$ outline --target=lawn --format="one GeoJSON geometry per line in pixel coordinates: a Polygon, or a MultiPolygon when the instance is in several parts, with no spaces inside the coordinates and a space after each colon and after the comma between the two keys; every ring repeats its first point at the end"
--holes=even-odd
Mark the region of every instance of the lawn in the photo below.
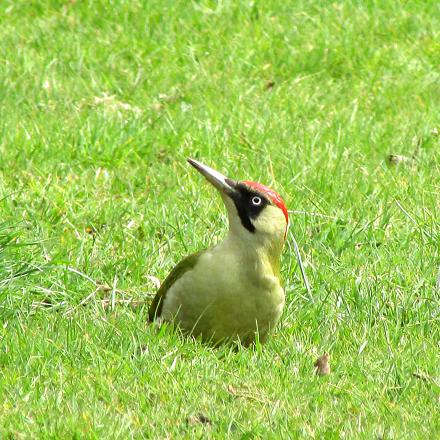
{"type": "Polygon", "coordinates": [[[251,1],[19,1],[3,0],[0,11],[0,438],[321,438],[407,439],[440,437],[440,78],[440,8],[437,1],[251,1]],[[227,231],[226,213],[217,194],[185,160],[191,156],[234,178],[262,181],[282,194],[291,212],[291,225],[281,267],[287,302],[280,324],[267,343],[250,349],[227,347],[215,349],[182,337],[167,326],[158,329],[146,324],[147,310],[157,284],[183,256],[217,242],[227,231]],[[323,352],[330,352],[331,373],[323,378],[314,374],[313,363],[323,352]],[[295,236],[312,290],[305,289],[293,247],[295,236]]]}

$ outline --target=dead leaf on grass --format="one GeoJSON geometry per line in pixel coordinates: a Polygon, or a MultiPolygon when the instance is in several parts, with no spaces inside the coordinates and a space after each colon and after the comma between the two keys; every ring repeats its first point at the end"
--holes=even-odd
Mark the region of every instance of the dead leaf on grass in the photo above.
{"type": "Polygon", "coordinates": [[[413,159],[409,157],[402,155],[393,154],[389,154],[387,157],[387,160],[390,165],[398,165],[404,163],[408,163],[412,161],[413,161],[413,159]]]}
{"type": "Polygon", "coordinates": [[[187,417],[186,422],[190,425],[195,425],[200,424],[212,426],[212,422],[210,418],[204,414],[202,413],[196,413],[198,414],[189,415],[191,416],[187,417]]]}
{"type": "Polygon", "coordinates": [[[317,359],[314,364],[315,369],[315,373],[319,376],[324,376],[329,375],[331,371],[330,368],[330,357],[329,353],[325,353],[317,359]]]}
{"type": "Polygon", "coordinates": [[[270,80],[268,81],[267,81],[265,85],[265,89],[269,91],[272,90],[275,85],[275,81],[271,80],[270,80]]]}
{"type": "Polygon", "coordinates": [[[97,282],[96,287],[98,291],[108,292],[112,290],[112,288],[106,284],[102,283],[98,283],[97,282]]]}
{"type": "Polygon", "coordinates": [[[87,226],[85,229],[85,232],[90,235],[95,235],[97,231],[96,230],[96,229],[91,226],[87,226]]]}
{"type": "Polygon", "coordinates": [[[107,111],[113,113],[129,112],[139,115],[143,112],[140,108],[121,101],[117,99],[115,95],[110,95],[104,92],[101,96],[95,96],[93,100],[93,105],[97,106],[101,106],[107,111]]]}
{"type": "Polygon", "coordinates": [[[227,390],[231,395],[236,396],[237,396],[237,391],[230,383],[227,388],[227,390]]]}

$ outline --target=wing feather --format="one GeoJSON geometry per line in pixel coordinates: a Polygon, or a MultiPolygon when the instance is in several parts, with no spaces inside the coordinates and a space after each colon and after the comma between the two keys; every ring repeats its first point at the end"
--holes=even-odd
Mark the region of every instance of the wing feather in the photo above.
{"type": "Polygon", "coordinates": [[[168,291],[177,280],[181,278],[184,274],[194,268],[200,256],[204,251],[201,251],[194,254],[188,256],[179,262],[169,274],[158,290],[149,308],[148,314],[148,318],[151,323],[155,318],[157,318],[161,316],[163,305],[166,295],[168,291]]]}

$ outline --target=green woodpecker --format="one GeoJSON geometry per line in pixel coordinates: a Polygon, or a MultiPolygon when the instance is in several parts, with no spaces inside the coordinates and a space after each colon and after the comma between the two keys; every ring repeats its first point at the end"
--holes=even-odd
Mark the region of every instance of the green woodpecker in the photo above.
{"type": "Polygon", "coordinates": [[[288,213],[283,200],[276,192],[262,184],[250,181],[234,181],[209,167],[193,159],[188,159],[189,163],[197,169],[219,192],[227,209],[229,221],[229,231],[223,241],[212,247],[183,259],[170,273],[159,289],[149,309],[149,321],[157,319],[176,323],[184,332],[216,345],[228,341],[239,341],[246,346],[258,339],[263,343],[281,315],[284,304],[284,292],[279,279],[280,258],[286,235],[288,223],[288,213]]]}

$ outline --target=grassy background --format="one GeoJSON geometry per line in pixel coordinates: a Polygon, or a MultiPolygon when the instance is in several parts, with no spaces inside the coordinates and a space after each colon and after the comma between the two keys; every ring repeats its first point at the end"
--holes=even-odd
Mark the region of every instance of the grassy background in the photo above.
{"type": "Polygon", "coordinates": [[[438,2],[352,1],[326,2],[234,1],[2,1],[0,10],[0,438],[58,437],[63,438],[177,438],[181,437],[248,438],[434,438],[440,435],[440,296],[436,281],[439,269],[440,215],[440,10],[438,2]],[[291,245],[287,246],[282,262],[287,301],[281,324],[267,345],[251,350],[211,349],[181,338],[165,327],[159,333],[146,325],[146,305],[155,288],[149,276],[163,277],[182,256],[215,242],[226,232],[225,214],[217,195],[184,160],[191,155],[233,177],[260,180],[280,191],[292,211],[291,228],[300,246],[312,288],[312,300],[304,289],[291,245]],[[320,379],[313,375],[313,361],[326,350],[331,353],[332,375],[320,379]],[[396,166],[387,162],[388,154],[405,156],[396,166]]]}

